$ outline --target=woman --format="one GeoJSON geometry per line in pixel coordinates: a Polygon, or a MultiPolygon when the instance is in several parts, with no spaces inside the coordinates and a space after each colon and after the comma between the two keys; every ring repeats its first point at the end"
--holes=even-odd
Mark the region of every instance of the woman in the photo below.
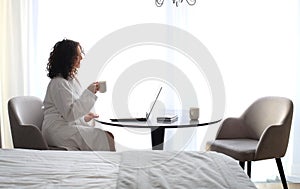
{"type": "Polygon", "coordinates": [[[99,83],[95,82],[88,86],[88,88],[82,91],[80,84],[76,77],[77,70],[79,70],[83,52],[79,43],[68,39],[65,39],[55,44],[48,60],[47,69],[48,73],[47,76],[51,78],[44,101],[44,119],[42,129],[42,131],[49,145],[65,148],[68,150],[106,150],[115,151],[113,136],[110,132],[104,131],[98,128],[94,128],[91,123],[93,119],[99,116],[89,111],[93,108],[97,98],[96,94],[99,89],[99,83]]]}

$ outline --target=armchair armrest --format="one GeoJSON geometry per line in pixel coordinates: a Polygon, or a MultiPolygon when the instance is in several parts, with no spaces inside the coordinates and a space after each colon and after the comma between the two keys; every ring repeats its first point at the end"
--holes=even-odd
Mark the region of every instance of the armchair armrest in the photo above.
{"type": "Polygon", "coordinates": [[[14,147],[17,148],[26,148],[33,149],[44,150],[48,149],[48,147],[47,143],[42,135],[41,131],[35,125],[29,124],[25,124],[27,125],[22,125],[15,127],[12,133],[13,135],[13,139],[14,147]]]}
{"type": "Polygon", "coordinates": [[[286,152],[289,139],[289,134],[290,130],[285,128],[284,129],[285,125],[271,125],[263,132],[260,138],[255,155],[255,160],[265,159],[274,158],[279,158],[284,156],[286,152]]]}
{"type": "Polygon", "coordinates": [[[228,118],[223,121],[219,129],[216,139],[229,139],[242,138],[246,138],[247,134],[247,132],[243,119],[239,118],[235,118],[231,117],[232,118],[228,118]]]}

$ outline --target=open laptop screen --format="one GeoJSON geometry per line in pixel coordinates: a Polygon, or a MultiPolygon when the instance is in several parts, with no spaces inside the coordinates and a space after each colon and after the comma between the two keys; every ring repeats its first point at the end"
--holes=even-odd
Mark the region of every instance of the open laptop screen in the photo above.
{"type": "Polygon", "coordinates": [[[155,100],[150,109],[149,113],[146,112],[146,117],[132,118],[133,117],[129,118],[114,118],[110,119],[111,121],[116,122],[134,121],[147,121],[151,114],[154,107],[161,92],[162,88],[161,86],[158,93],[156,96],[155,100]]]}

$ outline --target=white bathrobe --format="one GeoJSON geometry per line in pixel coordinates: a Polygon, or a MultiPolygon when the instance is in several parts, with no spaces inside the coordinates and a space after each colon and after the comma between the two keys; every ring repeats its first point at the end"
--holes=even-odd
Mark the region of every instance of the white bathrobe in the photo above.
{"type": "Polygon", "coordinates": [[[63,147],[69,150],[109,150],[109,144],[105,132],[99,128],[95,128],[84,121],[84,117],[93,107],[97,99],[96,95],[87,89],[82,92],[80,84],[76,78],[67,80],[61,77],[55,77],[49,83],[44,101],[44,119],[42,128],[42,132],[47,141],[50,146],[54,146],[63,147]]]}

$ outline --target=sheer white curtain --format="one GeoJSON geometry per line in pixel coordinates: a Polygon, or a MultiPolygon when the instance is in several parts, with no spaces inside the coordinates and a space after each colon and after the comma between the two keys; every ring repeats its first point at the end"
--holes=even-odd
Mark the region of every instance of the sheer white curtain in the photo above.
{"type": "Polygon", "coordinates": [[[33,7],[34,1],[30,0],[26,1],[13,0],[15,1],[7,0],[1,0],[0,5],[1,22],[0,39],[1,43],[0,44],[0,74],[1,82],[0,84],[1,112],[2,121],[1,125],[2,145],[5,148],[12,148],[12,143],[7,110],[7,103],[10,98],[14,96],[28,94],[29,90],[29,85],[28,75],[31,74],[30,67],[31,59],[30,55],[34,52],[31,48],[32,40],[32,13],[34,12],[33,7]]]}

